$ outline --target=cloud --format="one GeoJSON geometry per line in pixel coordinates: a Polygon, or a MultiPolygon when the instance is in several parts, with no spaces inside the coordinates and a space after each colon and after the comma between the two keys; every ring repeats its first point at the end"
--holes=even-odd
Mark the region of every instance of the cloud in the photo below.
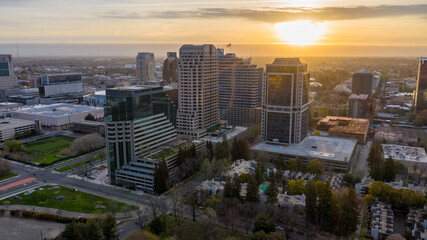
{"type": "Polygon", "coordinates": [[[303,8],[272,8],[250,9],[200,8],[195,10],[181,11],[161,11],[148,13],[144,13],[120,11],[109,11],[98,14],[102,17],[109,18],[132,19],[152,18],[165,19],[180,19],[203,18],[207,19],[214,18],[240,18],[264,22],[273,23],[300,20],[327,21],[340,20],[347,20],[392,17],[415,16],[427,18],[427,4],[420,4],[418,5],[390,5],[368,6],[344,7],[303,8]]]}

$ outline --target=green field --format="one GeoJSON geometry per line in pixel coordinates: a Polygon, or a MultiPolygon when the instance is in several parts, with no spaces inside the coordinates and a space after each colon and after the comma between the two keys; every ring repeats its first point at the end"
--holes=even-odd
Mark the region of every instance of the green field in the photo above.
{"type": "Polygon", "coordinates": [[[59,188],[49,190],[52,186],[44,186],[42,190],[37,190],[30,194],[26,195],[23,193],[16,195],[23,198],[19,200],[12,200],[12,197],[2,201],[1,204],[29,205],[59,209],[85,213],[104,213],[111,212],[113,206],[115,205],[116,212],[125,212],[139,209],[136,206],[130,205],[124,203],[118,202],[94,195],[79,191],[75,191],[69,188],[59,186],[59,188]],[[60,196],[69,197],[59,202],[53,199],[60,196]],[[103,206],[107,208],[105,209],[96,208],[97,204],[99,208],[103,206]]]}
{"type": "Polygon", "coordinates": [[[0,176],[0,181],[10,178],[11,178],[18,175],[18,174],[13,173],[9,173],[8,175],[1,177],[0,176]]]}
{"type": "Polygon", "coordinates": [[[53,137],[44,139],[29,143],[24,144],[25,147],[32,150],[37,153],[38,153],[36,157],[34,157],[34,162],[39,163],[50,163],[56,160],[66,157],[59,155],[60,152],[70,146],[74,139],[69,137],[59,136],[57,137],[53,137]]]}

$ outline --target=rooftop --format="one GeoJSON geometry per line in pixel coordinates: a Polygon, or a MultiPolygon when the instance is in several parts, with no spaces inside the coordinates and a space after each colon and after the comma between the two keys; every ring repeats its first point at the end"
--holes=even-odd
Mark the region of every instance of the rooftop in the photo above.
{"type": "Polygon", "coordinates": [[[390,155],[394,160],[403,161],[408,161],[416,163],[416,162],[423,163],[427,163],[427,157],[426,152],[424,148],[417,147],[413,147],[401,145],[389,144],[382,144],[384,154],[384,158],[388,158],[390,155]]]}
{"type": "Polygon", "coordinates": [[[21,108],[16,110],[15,112],[45,116],[60,116],[71,115],[73,114],[87,112],[95,110],[102,110],[102,108],[83,105],[77,105],[62,103],[57,103],[59,104],[43,105],[37,105],[26,107],[21,108]]]}
{"type": "Polygon", "coordinates": [[[8,118],[4,119],[1,119],[0,122],[0,131],[2,130],[14,128],[28,125],[35,124],[35,122],[34,121],[18,119],[16,118],[8,118]]]}
{"type": "Polygon", "coordinates": [[[300,60],[298,59],[300,58],[275,58],[274,62],[271,64],[267,64],[270,65],[298,65],[302,64],[300,60]]]}
{"type": "Polygon", "coordinates": [[[366,133],[368,128],[369,128],[369,121],[368,119],[356,118],[340,117],[334,116],[328,116],[326,117],[321,119],[318,123],[319,129],[322,128],[328,128],[330,134],[331,133],[336,133],[341,132],[339,133],[354,134],[364,134],[366,133]]]}
{"type": "Polygon", "coordinates": [[[268,144],[263,142],[257,144],[251,148],[252,150],[272,152],[275,153],[291,155],[303,157],[307,157],[323,159],[327,159],[346,162],[350,160],[357,143],[357,140],[351,139],[331,137],[321,136],[307,136],[301,143],[297,144],[291,144],[287,146],[283,145],[268,144]]]}
{"type": "Polygon", "coordinates": [[[353,94],[348,98],[351,99],[364,100],[368,99],[368,95],[366,94],[353,94]]]}

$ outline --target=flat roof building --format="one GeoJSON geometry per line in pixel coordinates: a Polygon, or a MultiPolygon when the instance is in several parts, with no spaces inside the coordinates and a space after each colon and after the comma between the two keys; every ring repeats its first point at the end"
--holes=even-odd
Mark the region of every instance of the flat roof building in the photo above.
{"type": "Polygon", "coordinates": [[[400,162],[407,167],[411,167],[415,165],[415,164],[419,167],[424,168],[422,167],[427,167],[427,157],[425,149],[420,147],[414,147],[401,145],[389,144],[382,144],[382,146],[384,154],[384,158],[386,159],[391,156],[395,161],[399,161],[400,162]]]}
{"type": "Polygon", "coordinates": [[[328,131],[329,136],[352,138],[358,139],[360,143],[365,143],[369,127],[369,119],[353,118],[342,117],[332,116],[328,116],[319,120],[317,125],[319,130],[328,131]]]}
{"type": "Polygon", "coordinates": [[[371,101],[368,94],[352,94],[349,98],[349,116],[353,118],[370,118],[372,114],[371,115],[372,105],[371,101]]]}
{"type": "Polygon", "coordinates": [[[0,120],[0,142],[3,142],[7,140],[14,139],[21,136],[31,135],[35,134],[34,133],[37,129],[36,123],[35,121],[25,120],[13,118],[6,118],[0,120]]]}
{"type": "Polygon", "coordinates": [[[28,107],[24,107],[16,110],[12,112],[12,117],[21,119],[32,120],[39,120],[41,125],[41,126],[54,129],[55,130],[62,130],[71,128],[72,122],[80,122],[84,120],[89,114],[93,115],[95,119],[99,119],[103,118],[104,114],[103,108],[80,105],[65,104],[59,103],[61,104],[43,105],[36,105],[28,107]]]}
{"type": "Polygon", "coordinates": [[[425,57],[421,57],[419,61],[418,70],[417,83],[415,101],[416,107],[416,111],[419,112],[425,109],[427,109],[427,58],[425,57]]]}
{"type": "Polygon", "coordinates": [[[353,157],[357,143],[357,140],[342,138],[319,136],[309,136],[297,144],[268,144],[264,142],[258,143],[250,149],[257,152],[265,152],[270,155],[271,160],[275,160],[277,156],[282,156],[287,161],[290,159],[300,159],[307,165],[311,159],[319,159],[322,163],[324,168],[328,170],[332,170],[347,171],[351,160],[353,157]]]}

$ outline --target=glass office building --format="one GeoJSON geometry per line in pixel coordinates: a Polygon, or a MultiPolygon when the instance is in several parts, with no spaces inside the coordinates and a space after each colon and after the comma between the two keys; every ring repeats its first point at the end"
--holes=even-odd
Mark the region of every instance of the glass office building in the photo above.
{"type": "Polygon", "coordinates": [[[116,175],[117,171],[136,159],[154,150],[175,139],[177,135],[175,127],[176,123],[176,107],[172,101],[167,96],[162,87],[125,87],[123,88],[106,89],[106,103],[104,107],[106,126],[106,137],[108,152],[110,178],[113,185],[117,182],[116,175]]]}

